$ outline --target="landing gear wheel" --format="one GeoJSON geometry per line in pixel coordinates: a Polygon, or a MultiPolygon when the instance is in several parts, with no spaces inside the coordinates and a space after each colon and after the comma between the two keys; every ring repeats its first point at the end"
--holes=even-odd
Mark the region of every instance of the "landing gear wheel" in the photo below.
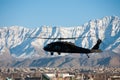
{"type": "Polygon", "coordinates": [[[55,53],[51,52],[51,56],[52,55],[55,53]]]}
{"type": "Polygon", "coordinates": [[[59,55],[62,53],[58,52],[58,56],[59,55]]]}

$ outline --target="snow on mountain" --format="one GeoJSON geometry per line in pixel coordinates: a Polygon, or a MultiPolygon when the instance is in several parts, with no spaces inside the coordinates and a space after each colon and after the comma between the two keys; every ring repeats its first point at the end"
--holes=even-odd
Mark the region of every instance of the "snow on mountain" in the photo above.
{"type": "Polygon", "coordinates": [[[37,56],[39,56],[46,55],[42,53],[45,53],[42,49],[44,45],[53,41],[51,40],[45,40],[37,38],[38,37],[49,38],[54,37],[52,38],[64,37],[68,38],[75,37],[83,37],[85,38],[79,38],[75,40],[70,40],[68,41],[75,42],[76,45],[81,46],[87,48],[92,48],[92,47],[96,42],[98,38],[102,39],[103,40],[103,44],[101,44],[101,49],[104,50],[109,49],[107,50],[112,50],[116,48],[117,46],[118,48],[120,47],[119,42],[120,44],[120,18],[115,16],[111,16],[109,17],[105,17],[102,19],[92,20],[82,26],[72,27],[55,27],[43,26],[39,28],[29,29],[30,28],[18,27],[19,26],[6,27],[0,28],[0,51],[5,47],[7,47],[10,51],[11,54],[17,57],[31,57],[36,55],[37,56]],[[84,37],[85,36],[90,36],[88,37],[84,37]],[[37,52],[37,55],[36,54],[37,52]]]}
{"type": "MultiPolygon", "coordinates": [[[[104,51],[111,51],[109,52],[120,54],[120,18],[116,16],[107,16],[101,19],[90,20],[89,22],[84,24],[85,25],[80,26],[70,27],[56,27],[44,26],[37,28],[28,28],[17,26],[8,27],[4,27],[0,28],[0,56],[4,54],[5,52],[9,52],[9,53],[12,57],[19,58],[29,58],[44,57],[49,56],[49,53],[44,51],[43,48],[45,45],[51,42],[53,42],[53,40],[47,39],[39,39],[42,38],[58,38],[62,37],[65,38],[78,37],[77,39],[73,40],[66,40],[74,43],[78,46],[84,47],[87,48],[92,48],[95,44],[98,38],[99,38],[103,41],[101,45],[100,44],[100,49],[104,51]],[[7,51],[5,50],[6,48],[7,50],[7,51]],[[89,37],[84,37],[87,36],[89,37]],[[41,38],[36,38],[39,37],[41,38]]],[[[97,54],[93,54],[91,55],[95,55],[97,54]]],[[[54,41],[56,41],[55,39],[54,41]]],[[[97,56],[99,56],[98,54],[97,56]]]]}

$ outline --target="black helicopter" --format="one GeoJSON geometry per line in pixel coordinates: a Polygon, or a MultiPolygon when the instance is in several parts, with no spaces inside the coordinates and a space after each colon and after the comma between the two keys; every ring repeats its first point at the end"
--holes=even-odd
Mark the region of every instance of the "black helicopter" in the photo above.
{"type": "MultiPolygon", "coordinates": [[[[55,52],[56,52],[60,55],[62,53],[73,53],[86,54],[89,59],[89,55],[87,54],[91,53],[95,53],[96,52],[97,53],[102,52],[99,48],[100,45],[102,41],[101,39],[98,39],[96,44],[94,45],[92,49],[89,49],[76,46],[74,43],[69,42],[65,41],[61,41],[62,40],[67,39],[76,39],[74,38],[57,38],[59,40],[61,40],[59,41],[53,42],[46,45],[46,47],[45,45],[43,49],[46,51],[50,52],[52,56],[54,53],[55,52]]],[[[56,38],[41,38],[44,39],[56,39],[56,38]]]]}

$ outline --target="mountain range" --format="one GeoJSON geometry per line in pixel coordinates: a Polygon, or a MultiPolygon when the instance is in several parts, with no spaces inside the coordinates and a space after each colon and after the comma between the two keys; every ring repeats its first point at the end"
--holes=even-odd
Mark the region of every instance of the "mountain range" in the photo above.
{"type": "Polygon", "coordinates": [[[105,66],[116,67],[120,67],[120,17],[116,16],[106,16],[101,19],[97,19],[91,20],[83,25],[79,26],[67,27],[61,27],[53,26],[55,27],[49,26],[43,26],[36,28],[29,28],[18,26],[4,27],[0,27],[0,66],[9,67],[73,67],[77,68],[81,66],[105,66]],[[66,53],[68,54],[62,53],[60,56],[56,54],[53,56],[51,56],[49,52],[45,52],[43,49],[43,47],[49,43],[53,42],[58,40],[43,39],[40,38],[44,38],[74,38],[72,37],[77,37],[76,39],[72,40],[63,40],[66,41],[71,42],[78,46],[91,49],[96,43],[97,40],[101,38],[102,42],[100,46],[100,49],[104,52],[99,53],[95,53],[89,54],[90,58],[87,58],[87,56],[83,54],[74,54],[66,53]]]}

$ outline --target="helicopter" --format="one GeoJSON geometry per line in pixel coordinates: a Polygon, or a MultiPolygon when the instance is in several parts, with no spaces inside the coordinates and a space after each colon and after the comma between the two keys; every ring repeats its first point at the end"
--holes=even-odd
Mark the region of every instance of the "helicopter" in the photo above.
{"type": "Polygon", "coordinates": [[[89,59],[89,55],[87,54],[94,53],[98,53],[102,52],[99,48],[100,45],[102,41],[101,39],[98,39],[96,44],[91,48],[93,49],[89,49],[77,46],[73,43],[72,42],[62,41],[60,40],[69,39],[76,39],[74,38],[41,38],[44,39],[57,39],[60,41],[52,42],[50,43],[43,47],[45,48],[42,48],[46,51],[51,53],[51,55],[54,55],[54,52],[57,52],[59,56],[61,53],[73,53],[86,54],[89,59]]]}

